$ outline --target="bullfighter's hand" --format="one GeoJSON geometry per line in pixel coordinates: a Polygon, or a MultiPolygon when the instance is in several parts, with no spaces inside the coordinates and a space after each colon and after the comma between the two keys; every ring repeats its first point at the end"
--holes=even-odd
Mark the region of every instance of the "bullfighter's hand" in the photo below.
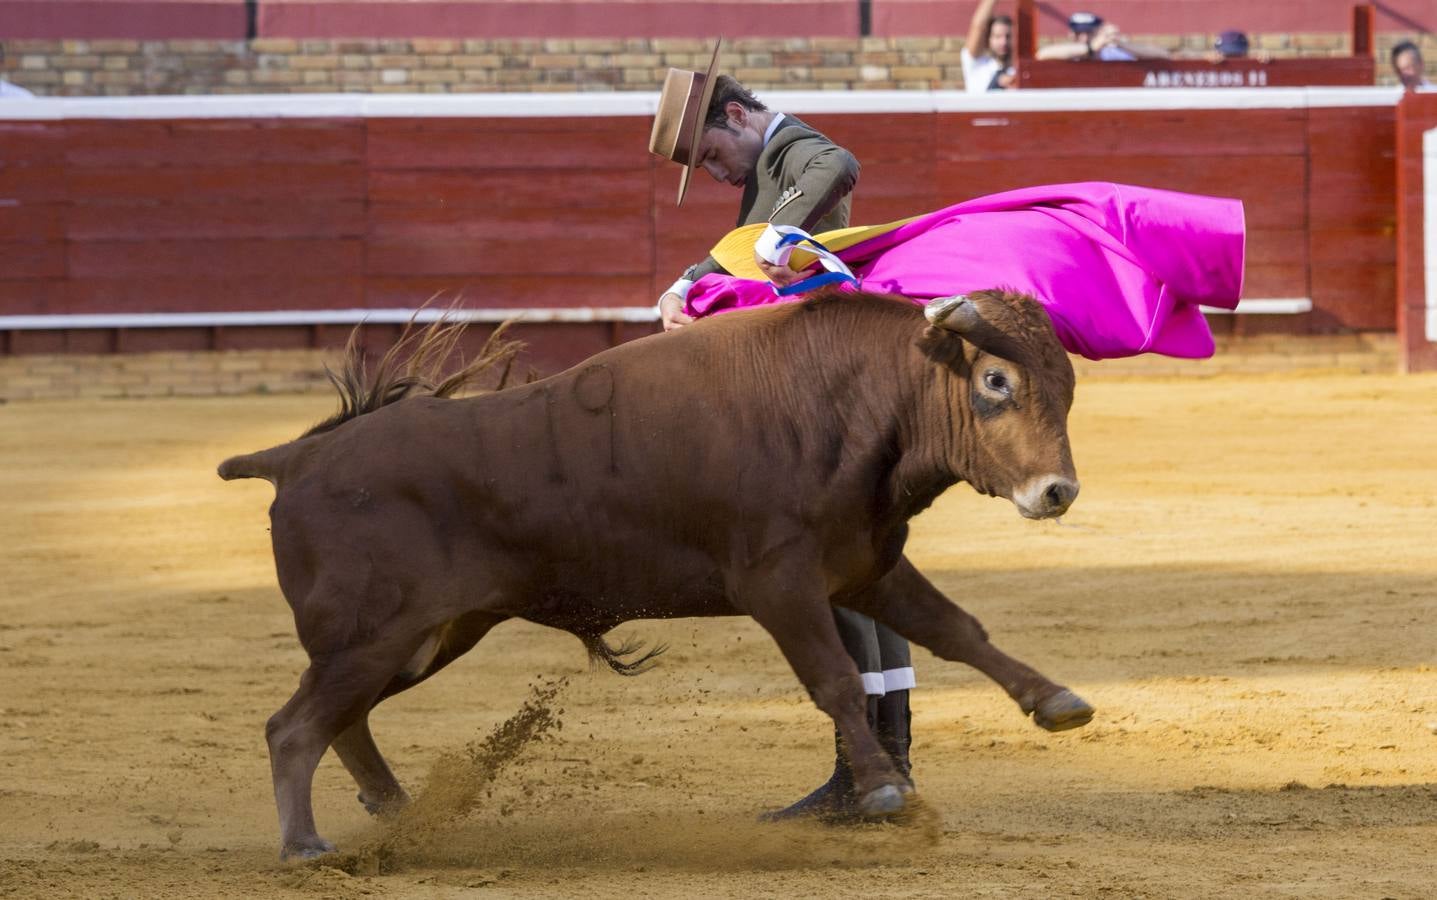
{"type": "Polygon", "coordinates": [[[667,292],[660,298],[659,305],[664,331],[674,331],[694,321],[692,317],[683,312],[684,300],[680,295],[674,292],[667,292]]]}
{"type": "Polygon", "coordinates": [[[785,287],[805,277],[805,273],[795,271],[786,265],[779,265],[768,262],[756,254],[755,262],[773,284],[779,287],[785,287]]]}

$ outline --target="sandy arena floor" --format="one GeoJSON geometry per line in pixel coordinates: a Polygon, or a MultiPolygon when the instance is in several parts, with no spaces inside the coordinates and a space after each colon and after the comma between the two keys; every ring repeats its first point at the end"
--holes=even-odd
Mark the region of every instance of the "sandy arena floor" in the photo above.
{"type": "MultiPolygon", "coordinates": [[[[635,624],[630,630],[673,647],[658,671],[632,680],[589,669],[579,642],[564,634],[510,622],[439,678],[380,707],[374,733],[405,783],[417,790],[442,754],[465,749],[515,713],[544,678],[569,676],[550,708],[564,724],[478,788],[468,816],[456,800],[382,863],[337,859],[345,867],[280,865],[263,722],[288,697],[305,663],[275,581],[266,532],[267,483],[222,483],[212,474],[219,459],[288,439],[332,408],[327,396],[11,404],[0,415],[0,895],[34,897],[875,896],[1424,898],[1437,892],[1437,377],[1311,376],[1081,382],[1071,430],[1084,494],[1062,523],[1022,521],[1011,506],[956,487],[917,523],[909,555],[1013,653],[1073,687],[1100,708],[1091,726],[1060,735],[1042,733],[981,675],[917,652],[915,778],[934,815],[928,826],[835,832],[814,826],[757,826],[755,813],[794,799],[828,775],[832,735],[762,632],[745,619],[635,624]]],[[[321,766],[314,797],[322,832],[350,851],[385,839],[357,802],[353,784],[331,755],[321,766]]]]}

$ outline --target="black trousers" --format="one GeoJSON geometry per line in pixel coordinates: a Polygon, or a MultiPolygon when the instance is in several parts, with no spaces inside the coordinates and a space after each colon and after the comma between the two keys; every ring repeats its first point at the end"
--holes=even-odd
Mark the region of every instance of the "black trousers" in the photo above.
{"type": "Polygon", "coordinates": [[[866,693],[880,695],[891,690],[902,690],[913,687],[913,674],[910,648],[907,641],[889,628],[859,613],[840,607],[833,607],[835,623],[844,646],[857,665],[864,678],[866,693]]]}

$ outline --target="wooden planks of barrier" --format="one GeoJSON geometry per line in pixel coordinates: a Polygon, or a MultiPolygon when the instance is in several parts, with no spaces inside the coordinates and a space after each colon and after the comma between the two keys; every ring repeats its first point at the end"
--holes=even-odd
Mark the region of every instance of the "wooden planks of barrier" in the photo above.
{"type": "Polygon", "coordinates": [[[1398,301],[1397,328],[1403,368],[1407,371],[1437,371],[1437,235],[1433,234],[1437,216],[1437,93],[1409,93],[1403,97],[1397,108],[1396,127],[1397,162],[1396,166],[1397,250],[1396,283],[1398,301]]]}
{"type": "MultiPolygon", "coordinates": [[[[728,37],[910,37],[914,36],[963,37],[977,0],[783,0],[781,6],[773,0],[609,0],[511,0],[0,0],[0,16],[7,39],[74,40],[83,39],[128,40],[284,38],[341,40],[357,38],[540,39],[676,37],[709,40],[720,30],[728,37]]],[[[1243,0],[1105,0],[1098,11],[1133,34],[1191,34],[1236,23],[1254,33],[1329,33],[1347,30],[1352,8],[1345,0],[1273,0],[1259,4],[1243,0]]],[[[1415,33],[1430,29],[1431,0],[1388,0],[1378,5],[1376,24],[1383,29],[1415,33]]],[[[1071,9],[1044,3],[1043,12],[1060,22],[1071,9]]]]}
{"type": "MultiPolygon", "coordinates": [[[[0,315],[416,307],[432,300],[482,308],[634,307],[647,305],[734,222],[739,192],[697,174],[683,208],[674,205],[679,169],[646,153],[649,117],[621,106],[615,115],[595,115],[589,98],[575,97],[569,116],[538,109],[482,114],[500,100],[453,98],[400,101],[382,115],[321,98],[257,102],[256,115],[164,118],[140,100],[132,116],[96,116],[105,104],[38,100],[27,109],[84,110],[86,115],[0,122],[0,315]]],[[[1397,95],[1373,89],[1350,94],[1267,91],[1181,95],[1183,102],[1153,102],[1154,94],[1015,93],[1006,98],[935,94],[922,106],[909,94],[886,99],[777,94],[766,97],[852,149],[864,165],[852,212],[855,224],[890,221],[989,193],[1048,182],[1111,180],[1243,199],[1248,216],[1247,298],[1312,298],[1312,312],[1285,316],[1233,316],[1214,321],[1218,330],[1309,333],[1395,329],[1396,264],[1392,101],[1397,95]]],[[[115,349],[149,348],[164,340],[225,346],[224,328],[123,336],[108,342],[115,349]]],[[[10,338],[9,353],[91,348],[95,341],[54,332],[10,338]]],[[[276,342],[322,341],[318,332],[276,330],[276,342]]]]}
{"type": "Polygon", "coordinates": [[[645,152],[649,124],[639,117],[511,118],[388,118],[367,120],[366,168],[369,180],[365,286],[383,290],[386,297],[463,293],[488,306],[623,306],[652,295],[654,224],[646,199],[651,195],[654,165],[645,152]]]}
{"type": "Polygon", "coordinates": [[[640,36],[708,39],[720,31],[728,37],[770,36],[784,32],[778,20],[790,26],[800,22],[802,34],[820,37],[847,37],[859,34],[859,5],[851,0],[786,0],[777,11],[769,0],[707,0],[701,3],[676,3],[668,0],[569,0],[561,4],[524,0],[257,0],[256,23],[260,36],[296,38],[530,38],[630,38],[640,36]]]}
{"type": "Polygon", "coordinates": [[[255,0],[0,0],[0,14],[4,40],[165,40],[169,39],[241,41],[248,33],[249,8],[255,0]]]}

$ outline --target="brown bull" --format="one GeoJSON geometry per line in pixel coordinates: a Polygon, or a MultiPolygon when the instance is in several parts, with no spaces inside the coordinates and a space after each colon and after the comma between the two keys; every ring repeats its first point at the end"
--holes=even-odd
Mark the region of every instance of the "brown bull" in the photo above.
{"type": "Polygon", "coordinates": [[[931,302],[926,313],[901,300],[852,293],[737,313],[614,348],[550,379],[461,400],[415,395],[405,379],[365,385],[352,357],[341,388],[343,411],[294,442],[222,463],[222,478],[266,477],[278,490],[270,515],[278,577],[311,662],[296,692],[266,725],[284,854],[311,856],[334,849],[315,831],[310,794],[313,773],[326,748],[333,747],[373,811],[408,799],[371,739],[366,716],[378,702],[433,675],[506,619],[517,617],[569,631],[619,671],[634,671],[600,636],[633,618],[750,615],[771,634],[818,707],[833,717],[851,758],[861,809],[873,817],[898,812],[911,790],[866,726],[862,680],[835,632],[831,603],[861,611],[946,659],[970,663],[997,681],[1041,726],[1056,730],[1086,723],[1093,710],[1078,697],[992,647],[978,622],[946,599],[902,557],[909,519],[960,479],[988,495],[1008,498],[1029,518],[1062,515],[1078,492],[1066,431],[1074,374],[1043,310],[1027,297],[987,292],[931,302]]]}

